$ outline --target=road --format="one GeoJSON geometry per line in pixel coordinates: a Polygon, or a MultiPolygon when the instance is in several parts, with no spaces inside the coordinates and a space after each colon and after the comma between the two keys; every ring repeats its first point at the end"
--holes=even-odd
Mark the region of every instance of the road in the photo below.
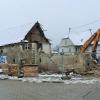
{"type": "Polygon", "coordinates": [[[5,80],[0,80],[0,100],[100,100],[99,97],[100,99],[100,85],[98,84],[74,84],[68,85],[61,83],[33,83],[17,81],[5,80]]]}

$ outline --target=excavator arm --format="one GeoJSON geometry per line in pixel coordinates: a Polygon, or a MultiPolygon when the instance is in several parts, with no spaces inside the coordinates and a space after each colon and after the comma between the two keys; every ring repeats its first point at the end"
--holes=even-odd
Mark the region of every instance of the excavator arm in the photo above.
{"type": "Polygon", "coordinates": [[[96,52],[97,47],[100,37],[100,29],[95,33],[96,35],[96,36],[94,40],[93,41],[92,52],[96,52]]]}
{"type": "Polygon", "coordinates": [[[92,52],[96,52],[96,47],[97,49],[98,42],[100,38],[100,29],[98,30],[96,30],[98,31],[94,33],[84,44],[80,49],[80,52],[83,53],[84,53],[87,48],[89,47],[92,42],[93,42],[92,51],[92,52]]]}
{"type": "Polygon", "coordinates": [[[92,42],[96,36],[94,33],[84,44],[80,49],[80,52],[82,53],[86,52],[85,51],[89,46],[92,42]]]}

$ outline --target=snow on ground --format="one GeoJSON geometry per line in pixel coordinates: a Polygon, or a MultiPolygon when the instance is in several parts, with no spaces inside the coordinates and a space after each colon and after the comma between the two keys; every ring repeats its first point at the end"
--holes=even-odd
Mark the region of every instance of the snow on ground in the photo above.
{"type": "MultiPolygon", "coordinates": [[[[62,75],[63,74],[54,74],[50,75],[46,74],[42,75],[43,74],[40,74],[36,77],[22,77],[24,78],[13,77],[5,75],[0,75],[0,79],[3,80],[5,79],[14,80],[25,82],[32,82],[39,83],[43,82],[52,83],[57,83],[72,84],[78,84],[76,83],[85,84],[94,84],[99,82],[100,84],[100,78],[90,78],[92,79],[81,77],[71,77],[71,79],[69,80],[63,80],[61,79],[62,75]]],[[[65,76],[64,74],[63,76],[65,76]]]]}
{"type": "Polygon", "coordinates": [[[43,74],[39,74],[38,77],[31,78],[27,77],[29,78],[23,78],[22,81],[25,82],[25,81],[34,82],[40,83],[41,82],[63,82],[61,78],[63,76],[60,74],[54,74],[50,75],[46,74],[42,75],[43,74]]]}
{"type": "Polygon", "coordinates": [[[85,84],[94,84],[98,82],[100,82],[100,79],[95,78],[93,79],[88,79],[78,80],[80,79],[76,80],[78,79],[74,80],[65,80],[64,83],[67,84],[78,84],[76,83],[85,84]]]}

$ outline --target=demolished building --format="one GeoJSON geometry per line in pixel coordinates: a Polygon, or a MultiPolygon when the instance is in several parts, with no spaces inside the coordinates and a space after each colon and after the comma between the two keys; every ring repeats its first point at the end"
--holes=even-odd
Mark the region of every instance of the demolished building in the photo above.
{"type": "MultiPolygon", "coordinates": [[[[24,63],[27,64],[39,64],[41,61],[40,53],[43,52],[47,54],[50,54],[51,52],[51,45],[49,41],[44,34],[43,30],[39,22],[37,22],[29,28],[27,32],[18,34],[18,33],[14,35],[14,33],[10,34],[9,33],[7,37],[7,34],[6,33],[4,38],[5,42],[7,39],[5,40],[5,38],[6,36],[6,38],[9,37],[10,37],[10,41],[7,42],[7,44],[0,44],[0,56],[1,58],[6,57],[6,59],[1,59],[1,63],[6,63],[19,64],[21,60],[24,60],[24,63]],[[13,41],[11,41],[11,36],[12,38],[13,41]]],[[[2,36],[1,37],[2,39],[2,36]]]]}

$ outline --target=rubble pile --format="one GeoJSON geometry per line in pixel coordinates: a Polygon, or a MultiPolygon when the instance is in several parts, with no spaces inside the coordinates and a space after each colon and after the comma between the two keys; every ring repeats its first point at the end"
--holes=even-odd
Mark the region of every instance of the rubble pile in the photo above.
{"type": "Polygon", "coordinates": [[[15,76],[19,76],[21,71],[22,74],[23,72],[24,77],[33,77],[38,75],[38,67],[36,66],[31,65],[33,66],[30,65],[27,65],[23,66],[20,70],[19,65],[15,64],[0,64],[0,67],[2,70],[3,75],[15,76]]]}
{"type": "Polygon", "coordinates": [[[38,75],[38,67],[34,67],[27,66],[23,67],[23,71],[24,77],[33,77],[38,75]]]}
{"type": "Polygon", "coordinates": [[[18,76],[19,72],[19,68],[17,64],[9,64],[8,67],[8,75],[13,76],[18,76]]]}
{"type": "Polygon", "coordinates": [[[1,70],[2,68],[3,74],[4,74],[8,75],[8,71],[9,73],[8,68],[8,64],[0,64],[1,70]]]}

